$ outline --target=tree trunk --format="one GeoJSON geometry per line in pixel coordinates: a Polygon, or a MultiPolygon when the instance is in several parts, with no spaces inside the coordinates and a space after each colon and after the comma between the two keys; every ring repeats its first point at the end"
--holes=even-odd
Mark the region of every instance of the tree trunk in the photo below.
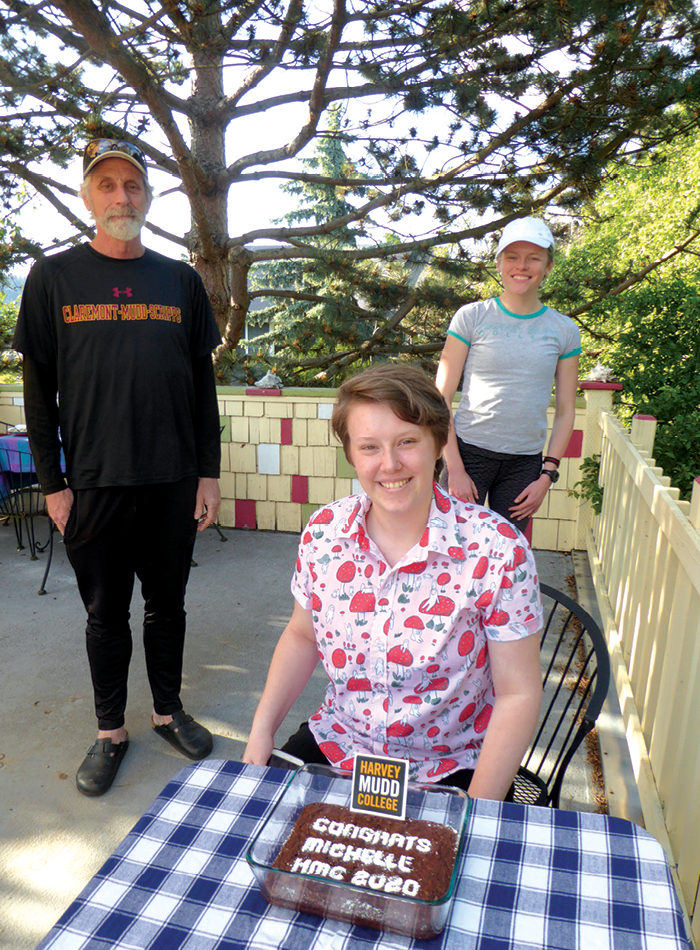
{"type": "Polygon", "coordinates": [[[196,104],[196,110],[190,115],[191,155],[197,177],[200,195],[199,214],[193,218],[187,241],[192,263],[202,278],[222,337],[226,336],[231,310],[231,283],[228,260],[229,225],[228,218],[228,186],[225,180],[225,125],[217,116],[217,109],[224,97],[222,55],[219,46],[221,23],[220,7],[210,3],[207,15],[194,18],[190,25],[193,35],[191,46],[194,67],[191,104],[196,104]]]}

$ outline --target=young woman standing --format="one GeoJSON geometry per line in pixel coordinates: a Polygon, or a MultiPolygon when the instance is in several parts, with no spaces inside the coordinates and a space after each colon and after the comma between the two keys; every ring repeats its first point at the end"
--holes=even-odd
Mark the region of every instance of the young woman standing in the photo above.
{"type": "Polygon", "coordinates": [[[450,324],[435,380],[449,407],[463,377],[462,395],[444,452],[450,494],[463,500],[487,505],[524,531],[558,476],[558,467],[573,430],[581,334],[571,319],[541,303],[538,290],[553,267],[554,239],[548,227],[539,219],[528,217],[509,222],[502,234],[497,249],[497,267],[504,288],[499,297],[466,305],[457,311],[450,324]],[[555,388],[555,414],[547,455],[543,458],[552,381],[555,388]]]}

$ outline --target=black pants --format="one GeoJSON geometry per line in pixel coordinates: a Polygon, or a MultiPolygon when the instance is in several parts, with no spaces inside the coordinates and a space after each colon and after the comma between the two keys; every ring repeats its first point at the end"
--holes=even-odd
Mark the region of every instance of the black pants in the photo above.
{"type": "MultiPolygon", "coordinates": [[[[319,747],[306,721],[304,722],[282,747],[282,751],[295,756],[308,764],[331,764],[319,747]]],[[[441,779],[436,783],[459,788],[467,792],[474,773],[472,769],[462,769],[441,779]]],[[[506,801],[513,801],[513,789],[512,786],[505,798],[506,801]]]]}
{"type": "Polygon", "coordinates": [[[489,450],[469,444],[458,438],[458,445],[465,470],[475,484],[478,494],[478,503],[488,507],[509,520],[520,531],[525,532],[531,519],[515,519],[509,511],[515,499],[528,485],[540,476],[542,468],[542,455],[515,455],[489,450]]]}
{"type": "Polygon", "coordinates": [[[184,600],[196,534],[195,507],[198,478],[193,477],[174,483],[129,487],[76,490],[64,538],[68,556],[76,575],[78,587],[88,615],[86,637],[99,728],[107,731],[124,725],[129,664],[133,650],[129,621],[134,579],[138,576],[144,601],[143,637],[148,676],[156,712],[166,716],[182,708],[180,697],[185,631],[184,600]]]}

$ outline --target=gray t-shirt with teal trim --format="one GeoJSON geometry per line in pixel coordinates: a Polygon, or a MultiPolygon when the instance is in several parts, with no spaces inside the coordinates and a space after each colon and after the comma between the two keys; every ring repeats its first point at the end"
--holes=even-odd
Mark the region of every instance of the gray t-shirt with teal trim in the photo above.
{"type": "Polygon", "coordinates": [[[581,353],[580,332],[570,318],[548,307],[543,307],[535,313],[523,316],[507,311],[496,297],[463,306],[454,316],[447,332],[467,344],[469,351],[465,366],[461,399],[455,415],[456,433],[463,441],[490,450],[512,454],[534,455],[543,450],[547,433],[547,410],[550,402],[554,377],[559,360],[573,357],[581,353]]]}

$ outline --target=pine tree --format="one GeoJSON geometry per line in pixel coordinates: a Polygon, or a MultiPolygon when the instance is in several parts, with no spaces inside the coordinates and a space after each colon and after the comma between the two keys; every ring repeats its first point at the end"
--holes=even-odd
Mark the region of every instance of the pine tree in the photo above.
{"type": "MultiPolygon", "coordinates": [[[[405,292],[423,268],[417,255],[402,255],[350,265],[346,253],[363,245],[373,224],[370,217],[359,223],[337,224],[325,234],[323,229],[331,222],[350,221],[368,189],[360,184],[344,186],[338,183],[359,177],[344,150],[339,108],[330,108],[327,132],[321,137],[313,157],[301,163],[316,179],[286,184],[281,189],[298,200],[298,207],[276,222],[288,226],[309,224],[321,232],[309,240],[310,245],[323,251],[323,256],[307,261],[273,261],[253,272],[251,298],[269,298],[273,302],[262,310],[249,312],[249,322],[256,326],[272,325],[271,332],[255,340],[256,358],[282,375],[286,382],[335,386],[345,375],[344,367],[363,361],[362,350],[367,347],[393,307],[400,305],[405,292]]],[[[399,352],[406,334],[399,330],[384,340],[384,350],[392,342],[399,352]]],[[[363,360],[371,360],[375,348],[363,360]]]]}
{"type": "MultiPolygon", "coordinates": [[[[66,197],[75,187],[62,170],[91,136],[140,138],[150,158],[188,198],[191,223],[175,220],[166,235],[188,253],[205,281],[227,347],[234,350],[248,311],[250,266],[271,261],[334,263],[345,235],[353,234],[357,244],[343,248],[342,259],[363,285],[374,261],[376,286],[380,291],[386,262],[450,247],[459,249],[441,259],[470,262],[481,243],[517,214],[578,208],[595,194],[609,164],[682,131],[672,104],[686,101],[697,126],[700,52],[698,10],[692,0],[650,5],[646,0],[524,0],[412,0],[403,4],[392,0],[269,0],[264,4],[242,0],[148,0],[110,4],[87,0],[0,0],[0,77],[4,115],[0,139],[0,192],[10,198],[22,183],[71,222],[76,238],[90,232],[86,217],[76,216],[66,197]],[[262,179],[344,189],[353,214],[274,225],[266,221],[248,234],[235,233],[229,210],[239,191],[262,179]],[[298,163],[317,138],[329,108],[343,106],[343,148],[352,163],[352,176],[335,171],[324,179],[298,163]],[[290,135],[275,118],[294,112],[299,117],[290,135]]],[[[423,332],[438,314],[438,301],[416,316],[414,288],[405,283],[397,300],[390,281],[379,301],[360,296],[379,322],[357,360],[405,344],[409,355],[423,353],[423,332]]],[[[20,230],[3,252],[6,262],[45,247],[26,248],[20,230]]],[[[341,277],[339,286],[349,301],[354,277],[341,277]]]]}
{"type": "MultiPolygon", "coordinates": [[[[289,227],[309,225],[322,232],[308,239],[309,245],[324,252],[323,256],[306,261],[296,259],[272,261],[253,271],[251,299],[264,296],[273,302],[263,309],[249,313],[249,322],[258,326],[270,324],[272,331],[256,341],[260,357],[272,349],[274,367],[285,379],[290,368],[302,359],[312,360],[322,353],[338,352],[366,335],[371,317],[358,298],[357,287],[345,274],[343,251],[357,247],[357,239],[365,232],[361,224],[339,225],[327,234],[321,231],[329,222],[351,219],[356,208],[348,201],[349,191],[361,198],[363,189],[358,187],[344,189],[338,182],[355,174],[343,149],[339,107],[329,109],[328,128],[319,139],[314,156],[302,162],[302,168],[320,180],[285,183],[281,191],[297,199],[298,207],[274,223],[289,227]]],[[[311,372],[297,374],[299,379],[323,383],[326,375],[311,372]]]]}

